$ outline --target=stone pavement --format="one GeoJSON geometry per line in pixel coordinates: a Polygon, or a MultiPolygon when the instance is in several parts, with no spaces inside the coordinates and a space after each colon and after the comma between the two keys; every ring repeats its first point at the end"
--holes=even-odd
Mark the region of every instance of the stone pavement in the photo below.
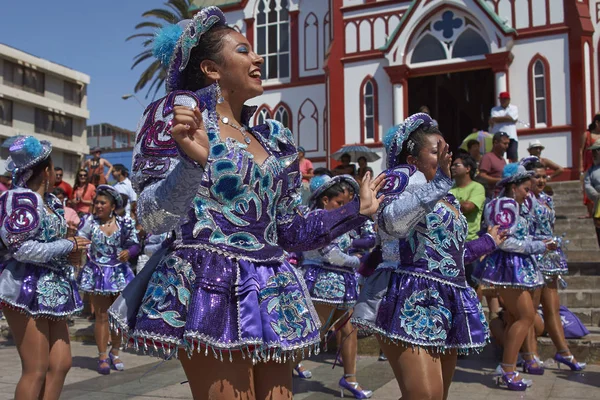
{"type": "MultiPolygon", "coordinates": [[[[173,360],[162,363],[155,358],[127,352],[121,354],[128,370],[122,372],[112,371],[109,376],[99,376],[96,371],[96,347],[90,343],[72,342],[73,367],[69,373],[61,399],[101,400],[110,399],[192,399],[187,384],[180,384],[186,379],[178,361],[173,360]]],[[[495,387],[490,373],[496,365],[492,359],[473,356],[460,360],[450,394],[450,400],[546,399],[557,400],[600,399],[600,365],[591,365],[583,374],[556,369],[556,365],[550,365],[543,377],[533,377],[534,387],[523,393],[506,391],[495,387]]],[[[337,383],[343,371],[339,366],[332,370],[333,355],[325,354],[304,362],[305,366],[313,371],[314,378],[310,380],[294,379],[294,398],[298,400],[319,400],[339,397],[337,383]]],[[[372,399],[397,400],[401,395],[387,362],[378,362],[376,357],[360,357],[358,361],[358,379],[375,392],[372,399]]],[[[9,341],[0,341],[0,400],[13,398],[14,389],[20,374],[20,364],[16,348],[9,341]]]]}

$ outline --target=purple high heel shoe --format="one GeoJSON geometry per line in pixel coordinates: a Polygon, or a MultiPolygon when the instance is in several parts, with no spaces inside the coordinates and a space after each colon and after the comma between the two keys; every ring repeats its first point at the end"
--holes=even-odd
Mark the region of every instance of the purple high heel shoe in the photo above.
{"type": "Polygon", "coordinates": [[[111,353],[110,351],[109,354],[110,361],[115,370],[122,371],[124,370],[124,364],[118,355],[114,355],[111,350],[111,353]]]}
{"type": "MultiPolygon", "coordinates": [[[[527,379],[515,380],[519,375],[518,371],[510,372],[506,372],[503,368],[499,368],[502,374],[496,377],[496,383],[499,387],[503,387],[509,390],[516,391],[524,391],[532,385],[532,381],[527,379]]],[[[514,365],[502,364],[501,365],[510,367],[514,367],[514,365]]]]}
{"type": "Polygon", "coordinates": [[[298,364],[294,369],[300,378],[304,379],[308,379],[312,378],[312,372],[309,370],[301,370],[302,364],[298,364]]]}
{"type": "Polygon", "coordinates": [[[523,367],[522,368],[524,373],[535,375],[543,375],[545,371],[544,367],[540,364],[537,358],[534,353],[523,353],[523,355],[532,356],[533,358],[529,360],[524,359],[523,367]]]}
{"type": "Polygon", "coordinates": [[[100,359],[96,362],[98,362],[97,370],[99,374],[105,375],[109,375],[110,373],[109,359],[107,358],[103,359],[100,359]],[[104,367],[101,367],[102,364],[106,364],[108,366],[104,367]]]}
{"type": "Polygon", "coordinates": [[[573,363],[574,357],[573,355],[567,356],[563,356],[559,353],[563,352],[567,352],[565,351],[560,351],[555,354],[554,359],[557,362],[559,370],[561,368],[561,364],[565,364],[567,366],[572,370],[570,371],[580,371],[586,368],[586,363],[574,362],[573,363]]]}
{"type": "Polygon", "coordinates": [[[340,397],[344,398],[344,390],[348,390],[352,395],[356,399],[368,399],[372,397],[373,393],[371,390],[358,390],[359,384],[358,382],[348,382],[345,378],[356,376],[353,374],[346,374],[340,379],[339,383],[340,393],[340,397]]]}

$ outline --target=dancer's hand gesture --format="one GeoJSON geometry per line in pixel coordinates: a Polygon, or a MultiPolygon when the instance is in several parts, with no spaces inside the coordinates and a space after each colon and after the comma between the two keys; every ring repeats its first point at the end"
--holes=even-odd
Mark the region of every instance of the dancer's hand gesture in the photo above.
{"type": "Polygon", "coordinates": [[[447,177],[451,178],[451,171],[450,167],[452,162],[452,152],[449,152],[449,146],[450,145],[446,144],[442,147],[443,142],[440,140],[438,143],[438,166],[447,177]]]}
{"type": "Polygon", "coordinates": [[[499,229],[499,225],[496,225],[492,227],[488,227],[488,229],[487,233],[492,237],[495,242],[497,246],[499,246],[506,240],[508,236],[506,231],[500,231],[499,229]]]}
{"type": "Polygon", "coordinates": [[[177,143],[182,151],[191,159],[204,166],[207,162],[210,148],[208,136],[203,123],[201,111],[197,107],[193,109],[183,106],[174,106],[174,117],[172,121],[171,135],[177,143]]]}
{"type": "Polygon", "coordinates": [[[556,242],[552,239],[548,239],[550,240],[545,240],[544,242],[546,246],[546,250],[549,251],[553,251],[557,250],[558,247],[556,242]]]}
{"type": "Polygon", "coordinates": [[[371,173],[369,170],[363,178],[360,187],[360,214],[370,217],[378,210],[379,206],[383,200],[384,195],[377,197],[378,192],[382,189],[385,183],[385,174],[380,174],[375,180],[371,181],[371,173]]]}

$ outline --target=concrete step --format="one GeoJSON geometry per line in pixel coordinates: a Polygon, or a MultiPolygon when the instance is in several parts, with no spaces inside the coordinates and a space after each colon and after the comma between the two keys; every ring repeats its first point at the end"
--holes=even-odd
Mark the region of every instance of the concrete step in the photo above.
{"type": "Polygon", "coordinates": [[[569,262],[584,262],[588,263],[589,262],[593,263],[596,262],[600,262],[600,250],[583,250],[569,249],[566,253],[569,262]]]}
{"type": "Polygon", "coordinates": [[[572,204],[575,202],[570,201],[563,204],[555,204],[555,209],[557,217],[558,216],[574,217],[576,218],[583,215],[587,215],[587,208],[582,205],[572,204]]]}
{"type": "Polygon", "coordinates": [[[600,326],[600,309],[596,308],[587,308],[569,307],[569,310],[575,314],[579,318],[583,324],[596,327],[600,326]]]}
{"type": "Polygon", "coordinates": [[[569,277],[576,276],[596,276],[600,275],[600,262],[577,262],[570,260],[568,261],[569,277]]]}
{"type": "Polygon", "coordinates": [[[583,276],[564,276],[563,279],[568,283],[567,289],[572,290],[579,290],[600,289],[600,275],[596,276],[583,276]]]}
{"type": "Polygon", "coordinates": [[[569,308],[595,308],[600,309],[600,288],[596,289],[573,289],[567,288],[567,289],[559,291],[560,304],[567,306],[569,308]]]}
{"type": "Polygon", "coordinates": [[[570,191],[574,190],[581,189],[581,181],[577,180],[576,180],[571,181],[549,182],[549,184],[555,192],[564,191],[570,191]]]}
{"type": "Polygon", "coordinates": [[[573,237],[567,234],[564,238],[567,242],[563,249],[568,252],[570,250],[580,251],[581,250],[586,250],[593,251],[598,249],[598,243],[596,237],[591,238],[585,235],[580,235],[583,237],[573,237]]]}
{"type": "MultiPolygon", "coordinates": [[[[596,363],[600,362],[600,328],[591,326],[586,326],[591,333],[582,339],[567,339],[570,349],[578,361],[589,363],[596,363]]],[[[366,355],[375,356],[379,355],[379,345],[374,335],[359,338],[358,343],[358,355],[366,355]]],[[[540,337],[538,340],[538,351],[542,360],[551,359],[555,354],[557,350],[549,337],[540,337]]],[[[476,355],[479,358],[496,358],[498,355],[495,350],[493,345],[488,345],[481,354],[476,355]]],[[[335,343],[330,343],[328,347],[328,352],[334,353],[336,350],[335,343]]]]}

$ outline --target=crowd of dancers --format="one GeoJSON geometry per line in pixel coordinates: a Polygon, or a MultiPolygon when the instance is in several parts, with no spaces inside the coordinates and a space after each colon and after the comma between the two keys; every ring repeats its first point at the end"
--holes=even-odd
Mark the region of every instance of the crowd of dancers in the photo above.
{"type": "Polygon", "coordinates": [[[125,367],[118,354],[121,343],[181,360],[195,399],[292,399],[292,372],[307,380],[313,376],[300,361],[319,352],[322,341],[337,340],[344,372],[339,382],[342,395],[370,399],[372,392],[356,381],[357,329],[374,334],[397,379],[404,399],[447,399],[458,355],[480,352],[490,339],[490,331],[476,291],[467,284],[464,265],[479,261],[472,277],[482,286],[496,289],[504,308],[502,324],[495,336],[503,345],[502,361],[497,370],[497,383],[511,390],[524,390],[533,383],[516,371],[519,352],[524,357],[523,372],[536,375],[544,372],[537,354],[534,321],[539,303],[543,305],[546,327],[557,349],[555,359],[577,371],[585,367],[570,353],[559,321],[557,283],[567,271],[565,256],[553,234],[554,210],[551,197],[544,193],[545,169],[534,156],[506,166],[497,196],[484,207],[486,228],[476,239],[467,241],[468,225],[458,200],[450,193],[452,155],[437,124],[425,113],[414,114],[386,134],[387,169],[376,178],[368,171],[360,183],[348,175],[313,177],[308,205],[301,206],[302,178],[298,168],[298,153],[289,130],[273,119],[251,129],[248,122],[255,109],[244,102],[263,93],[259,72],[264,60],[253,51],[246,38],[228,25],[220,9],[208,6],[191,19],[166,28],[155,37],[155,53],[167,70],[167,95],[146,108],[137,131],[132,180],[138,194],[137,215],[145,229],[163,242],[135,278],[127,260],[141,252],[133,220],[114,212],[123,207],[121,195],[109,185],[98,185],[91,214],[83,218],[76,233],[68,236],[61,202],[49,191],[55,184],[50,142],[20,136],[10,147],[9,169],[13,174],[15,187],[0,196],[0,233],[3,257],[0,267],[0,299],[24,367],[15,395],[17,399],[58,399],[71,362],[67,317],[82,310],[79,290],[90,294],[96,315],[95,334],[99,352],[98,370],[102,375],[125,367]]]}

